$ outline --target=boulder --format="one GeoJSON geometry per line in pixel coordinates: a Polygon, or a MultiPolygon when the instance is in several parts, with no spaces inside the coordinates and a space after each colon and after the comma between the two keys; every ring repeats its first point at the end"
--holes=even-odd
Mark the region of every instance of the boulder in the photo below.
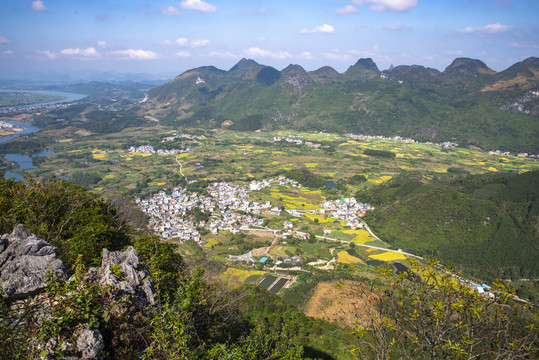
{"type": "Polygon", "coordinates": [[[155,290],[148,266],[145,264],[141,264],[134,248],[130,247],[123,251],[110,251],[103,248],[103,253],[102,264],[100,268],[91,268],[88,274],[91,280],[106,284],[111,286],[113,292],[117,292],[119,295],[129,297],[135,307],[141,308],[155,304],[155,290]]]}
{"type": "Polygon", "coordinates": [[[80,354],[82,359],[101,359],[101,354],[105,346],[103,338],[101,334],[98,330],[94,329],[85,326],[75,332],[76,344],[77,349],[80,354]]]}
{"type": "Polygon", "coordinates": [[[64,264],[57,256],[56,248],[33,234],[21,224],[18,224],[11,234],[5,234],[0,237],[0,285],[2,288],[4,296],[11,300],[23,299],[29,296],[37,294],[49,284],[50,276],[57,277],[63,277],[67,270],[64,264]]]}

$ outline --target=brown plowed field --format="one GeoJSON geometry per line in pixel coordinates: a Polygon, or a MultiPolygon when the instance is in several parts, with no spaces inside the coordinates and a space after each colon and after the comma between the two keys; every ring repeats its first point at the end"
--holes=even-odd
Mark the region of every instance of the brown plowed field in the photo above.
{"type": "Polygon", "coordinates": [[[318,284],[315,289],[313,295],[305,307],[305,314],[311,317],[324,319],[331,322],[336,322],[344,326],[366,325],[369,324],[372,318],[377,318],[377,313],[373,307],[372,300],[376,298],[373,293],[366,290],[364,285],[351,281],[337,281],[333,282],[327,282],[318,284]]]}

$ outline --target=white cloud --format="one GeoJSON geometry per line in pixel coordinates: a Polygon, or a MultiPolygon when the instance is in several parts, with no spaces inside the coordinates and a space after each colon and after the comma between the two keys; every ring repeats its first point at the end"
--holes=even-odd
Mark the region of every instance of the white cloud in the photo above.
{"type": "Polygon", "coordinates": [[[192,40],[189,45],[194,48],[197,47],[202,47],[207,45],[210,41],[206,39],[198,39],[196,40],[192,40]]]}
{"type": "Polygon", "coordinates": [[[58,55],[51,51],[47,50],[40,50],[42,51],[37,51],[39,55],[40,54],[43,55],[49,59],[54,59],[58,58],[58,55]]]}
{"type": "Polygon", "coordinates": [[[373,4],[369,8],[370,10],[375,11],[403,12],[408,11],[417,5],[418,0],[352,0],[353,3],[360,5],[367,4],[365,3],[373,4]]]}
{"type": "Polygon", "coordinates": [[[394,23],[396,24],[386,25],[384,28],[388,30],[397,31],[402,30],[406,28],[403,24],[399,23],[394,23]]]}
{"type": "Polygon", "coordinates": [[[268,14],[271,12],[264,8],[260,8],[258,9],[243,9],[244,12],[250,14],[268,14]]]}
{"type": "Polygon", "coordinates": [[[158,12],[164,15],[171,16],[178,16],[182,15],[182,12],[177,8],[173,6],[170,6],[164,9],[160,9],[158,12]]]}
{"type": "Polygon", "coordinates": [[[203,12],[213,12],[217,10],[217,7],[206,2],[201,0],[186,0],[179,3],[182,8],[203,12]]]}
{"type": "Polygon", "coordinates": [[[348,54],[343,54],[338,52],[338,50],[333,50],[333,51],[328,53],[328,52],[323,53],[324,57],[331,60],[341,61],[345,62],[349,62],[353,60],[352,56],[348,54]]]}
{"type": "Polygon", "coordinates": [[[7,50],[3,52],[2,55],[3,57],[12,56],[14,54],[12,50],[7,50]]]}
{"type": "Polygon", "coordinates": [[[7,44],[11,43],[11,40],[2,36],[0,36],[0,44],[7,44]]]}
{"type": "Polygon", "coordinates": [[[188,57],[192,55],[189,52],[185,51],[178,51],[180,52],[176,52],[176,56],[181,57],[188,57]]]}
{"type": "Polygon", "coordinates": [[[184,47],[182,46],[187,46],[189,42],[190,41],[186,38],[178,38],[177,40],[176,38],[176,43],[181,46],[184,47]]]}
{"type": "Polygon", "coordinates": [[[340,14],[344,14],[357,13],[358,11],[358,9],[354,6],[349,4],[349,5],[339,8],[336,9],[336,13],[340,14]]]}
{"type": "Polygon", "coordinates": [[[112,55],[117,55],[124,58],[138,60],[145,60],[154,59],[158,58],[158,54],[152,51],[145,50],[139,49],[128,49],[124,50],[119,50],[111,52],[112,55]]]}
{"type": "Polygon", "coordinates": [[[200,39],[190,40],[186,38],[178,38],[177,40],[176,38],[176,43],[181,46],[184,47],[194,48],[206,46],[210,41],[206,39],[200,39]]]}
{"type": "Polygon", "coordinates": [[[60,54],[64,55],[73,56],[75,55],[85,57],[95,57],[99,56],[99,54],[94,47],[90,47],[86,49],[72,48],[70,48],[64,49],[60,51],[60,54]]]}
{"type": "Polygon", "coordinates": [[[449,50],[445,52],[449,55],[458,56],[463,55],[463,50],[449,50]]]}
{"type": "Polygon", "coordinates": [[[309,60],[314,59],[314,57],[311,52],[302,52],[302,53],[297,56],[297,57],[301,59],[305,59],[309,60]]]}
{"type": "Polygon", "coordinates": [[[508,31],[512,29],[514,27],[511,25],[506,25],[498,23],[493,23],[495,24],[489,24],[485,26],[475,27],[467,27],[462,29],[458,29],[457,32],[461,33],[480,34],[489,34],[500,33],[508,31]]]}
{"type": "Polygon", "coordinates": [[[106,48],[107,46],[106,41],[97,41],[97,46],[101,48],[106,48]]]}
{"type": "Polygon", "coordinates": [[[299,32],[302,34],[319,33],[332,33],[335,31],[333,27],[332,26],[327,24],[323,24],[315,27],[311,29],[303,29],[299,32]]]}
{"type": "Polygon", "coordinates": [[[210,54],[208,55],[212,57],[227,58],[237,58],[239,57],[235,55],[230,52],[226,51],[227,52],[214,52],[216,51],[208,53],[210,54]]]}
{"type": "Polygon", "coordinates": [[[284,51],[274,52],[267,50],[261,49],[257,47],[252,47],[243,51],[250,57],[266,57],[278,59],[283,59],[290,58],[293,56],[287,52],[284,51]]]}
{"type": "Polygon", "coordinates": [[[521,46],[520,44],[516,42],[512,42],[509,46],[512,48],[520,48],[521,46]]]}
{"type": "Polygon", "coordinates": [[[30,7],[33,11],[39,12],[43,12],[48,11],[48,8],[44,5],[43,1],[37,0],[35,1],[33,1],[30,7]]]}

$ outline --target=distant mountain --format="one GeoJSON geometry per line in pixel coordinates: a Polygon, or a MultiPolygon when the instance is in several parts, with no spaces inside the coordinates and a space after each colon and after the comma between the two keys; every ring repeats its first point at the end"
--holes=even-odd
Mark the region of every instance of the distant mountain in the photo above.
{"type": "Polygon", "coordinates": [[[457,58],[443,72],[419,65],[397,66],[381,72],[372,58],[360,59],[342,74],[327,66],[308,72],[298,64],[290,65],[281,71],[248,59],[242,59],[228,71],[209,66],[189,70],[167,83],[149,90],[140,110],[165,122],[173,122],[179,126],[197,126],[211,128],[226,126],[239,130],[267,130],[287,128],[316,131],[348,132],[410,137],[425,141],[455,141],[463,145],[472,145],[484,148],[539,153],[539,145],[536,140],[539,134],[539,58],[529,58],[501,72],[495,72],[479,59],[457,58]]]}
{"type": "Polygon", "coordinates": [[[413,83],[424,82],[432,84],[436,82],[437,77],[439,77],[440,73],[438,70],[418,65],[413,65],[409,66],[401,65],[382,72],[382,76],[391,80],[402,81],[402,82],[413,83]]]}
{"type": "Polygon", "coordinates": [[[380,72],[377,66],[374,61],[370,57],[365,59],[359,59],[354,66],[350,66],[344,74],[348,77],[370,77],[370,78],[378,76],[380,72]]]}

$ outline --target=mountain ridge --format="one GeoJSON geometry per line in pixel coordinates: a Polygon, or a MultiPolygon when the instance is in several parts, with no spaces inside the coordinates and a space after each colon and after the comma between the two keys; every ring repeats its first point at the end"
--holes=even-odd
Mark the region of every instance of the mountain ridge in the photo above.
{"type": "Polygon", "coordinates": [[[233,127],[237,130],[270,130],[287,128],[305,130],[362,133],[390,136],[404,136],[426,141],[454,141],[464,145],[473,145],[483,148],[538,153],[539,147],[535,140],[539,134],[539,59],[532,57],[519,62],[500,72],[495,72],[479,59],[457,58],[443,72],[419,65],[400,65],[381,72],[372,58],[362,58],[341,74],[329,66],[308,72],[300,65],[292,64],[281,70],[244,58],[227,71],[209,65],[185,71],[169,82],[148,91],[146,100],[141,107],[142,112],[163,121],[173,121],[180,126],[220,127],[225,121],[245,124],[233,127]],[[256,118],[256,125],[249,122],[256,118]]]}

